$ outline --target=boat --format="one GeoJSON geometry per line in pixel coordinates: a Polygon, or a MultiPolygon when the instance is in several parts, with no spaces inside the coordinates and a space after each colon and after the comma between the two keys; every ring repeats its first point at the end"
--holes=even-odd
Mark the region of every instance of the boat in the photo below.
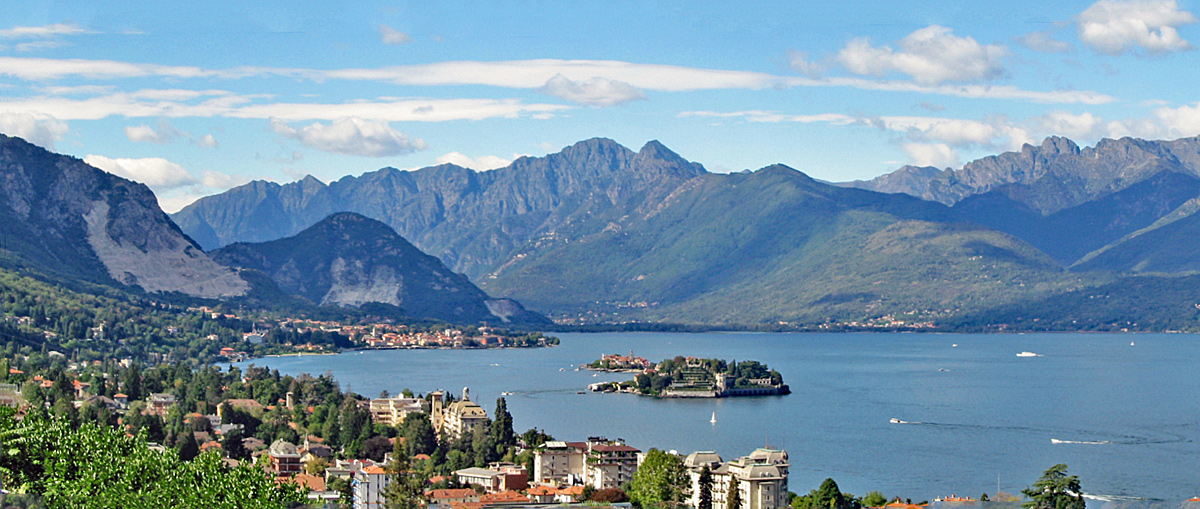
{"type": "Polygon", "coordinates": [[[565,371],[565,368],[560,368],[559,371],[561,372],[565,371]]]}
{"type": "Polygon", "coordinates": [[[906,424],[907,422],[908,421],[904,421],[897,418],[891,418],[889,422],[893,424],[906,424]]]}
{"type": "Polygon", "coordinates": [[[1037,354],[1033,352],[1025,351],[1019,352],[1021,353],[1015,354],[1019,357],[1038,357],[1042,355],[1038,354],[1037,354]]]}
{"type": "Polygon", "coordinates": [[[509,396],[513,395],[513,392],[507,391],[505,391],[500,394],[504,396],[509,396]]]}
{"type": "Polygon", "coordinates": [[[1130,346],[1135,346],[1135,343],[1132,341],[1131,340],[1130,346]]]}
{"type": "Polygon", "coordinates": [[[716,424],[717,420],[716,419],[715,412],[713,412],[709,423],[716,424]]]}
{"type": "Polygon", "coordinates": [[[958,344],[952,344],[952,347],[958,347],[958,344]]]}

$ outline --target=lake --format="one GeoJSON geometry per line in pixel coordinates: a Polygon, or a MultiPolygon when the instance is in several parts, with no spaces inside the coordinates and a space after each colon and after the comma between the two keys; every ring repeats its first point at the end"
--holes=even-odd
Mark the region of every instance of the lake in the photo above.
{"type": "Polygon", "coordinates": [[[422,394],[438,389],[460,393],[465,385],[490,414],[503,391],[518,433],[535,426],[562,440],[582,440],[590,436],[618,437],[643,450],[716,450],[726,461],[766,445],[787,449],[791,459],[791,491],[806,493],[831,476],[844,491],[860,495],[873,490],[918,501],[943,496],[1003,492],[1018,493],[1054,463],[1067,463],[1088,494],[1116,500],[1132,497],[1180,501],[1200,493],[1200,341],[1192,334],[1043,334],[975,335],[967,334],[567,333],[558,347],[538,349],[469,350],[394,350],[353,352],[337,355],[256,359],[239,364],[267,365],[287,374],[332,372],[343,387],[374,398],[384,389],[395,395],[405,387],[422,394]],[[661,400],[624,394],[577,394],[596,381],[630,379],[631,375],[575,371],[573,366],[597,359],[602,353],[630,353],[656,361],[677,355],[761,361],[782,372],[792,395],[708,400],[661,400]],[[1021,351],[1036,352],[1039,357],[1017,357],[1021,351]]]}

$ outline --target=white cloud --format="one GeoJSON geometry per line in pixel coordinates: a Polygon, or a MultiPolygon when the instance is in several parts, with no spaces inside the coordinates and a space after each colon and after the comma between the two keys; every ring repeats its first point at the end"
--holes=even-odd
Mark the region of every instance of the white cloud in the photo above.
{"type": "MultiPolygon", "coordinates": [[[[534,60],[489,62],[463,61],[377,68],[321,70],[293,68],[242,67],[220,70],[96,60],[0,57],[0,74],[26,80],[42,81],[75,76],[102,79],[155,76],[171,78],[192,78],[205,77],[233,79],[261,76],[283,76],[317,81],[334,80],[384,81],[401,85],[437,86],[446,85],[480,85],[533,90],[545,86],[547,81],[560,74],[572,82],[585,82],[597,77],[626,84],[636,89],[673,92],[705,90],[804,87],[845,87],[866,90],[905,92],[975,98],[989,98],[1054,103],[1102,104],[1114,101],[1112,97],[1090,91],[1032,91],[1010,86],[953,85],[874,80],[842,77],[818,78],[795,76],[787,77],[749,71],[737,71],[615,61],[538,59],[534,60]]],[[[906,58],[904,67],[916,72],[922,62],[920,58],[906,58]]],[[[963,46],[979,45],[969,38],[958,38],[951,35],[946,41],[968,41],[963,46]]],[[[968,66],[957,70],[966,77],[979,71],[968,66]]],[[[941,62],[946,65],[958,65],[958,62],[941,62]]],[[[943,68],[939,72],[954,74],[943,68]]]]}
{"type": "Polygon", "coordinates": [[[188,100],[183,91],[175,91],[180,97],[176,100],[148,97],[167,93],[167,91],[140,91],[131,93],[115,93],[80,99],[46,95],[23,98],[0,98],[0,111],[20,111],[43,112],[65,120],[95,120],[115,116],[131,118],[150,117],[220,117],[260,119],[279,118],[290,121],[305,120],[334,120],[348,116],[383,121],[436,122],[459,120],[480,120],[492,118],[514,118],[552,113],[572,108],[566,105],[538,103],[527,104],[515,99],[398,99],[386,101],[369,101],[333,104],[323,103],[253,103],[263,97],[235,95],[225,92],[219,95],[196,91],[193,100],[188,100]]]}
{"type": "Polygon", "coordinates": [[[385,122],[374,121],[353,117],[349,117],[336,120],[326,125],[315,123],[296,130],[277,117],[270,119],[269,124],[272,130],[280,135],[300,141],[305,146],[324,151],[343,154],[377,157],[402,155],[427,148],[425,142],[419,139],[410,140],[407,136],[393,129],[385,122]]]}
{"type": "Polygon", "coordinates": [[[1045,53],[1063,53],[1068,51],[1072,48],[1071,44],[1066,42],[1057,40],[1052,37],[1050,31],[1037,31],[1026,34],[1017,38],[1016,41],[1020,44],[1034,51],[1045,53]]]}
{"type": "Polygon", "coordinates": [[[0,132],[10,136],[20,137],[31,143],[51,150],[55,149],[55,142],[63,137],[69,130],[67,123],[60,120],[51,115],[41,113],[5,111],[0,114],[0,132]]]}
{"type": "Polygon", "coordinates": [[[454,164],[463,167],[480,171],[489,170],[505,167],[511,164],[512,160],[492,155],[487,155],[476,158],[472,158],[460,152],[451,152],[436,158],[436,164],[454,164]]]}
{"type": "Polygon", "coordinates": [[[246,183],[250,181],[248,177],[237,175],[232,175],[211,171],[205,171],[200,182],[204,187],[223,191],[246,183]]]}
{"type": "Polygon", "coordinates": [[[160,120],[158,130],[146,125],[128,126],[124,127],[124,132],[127,138],[132,142],[147,142],[160,144],[164,144],[173,141],[181,133],[171,126],[164,120],[160,120]]]}
{"type": "Polygon", "coordinates": [[[1086,140],[1090,141],[1107,135],[1107,127],[1101,118],[1096,116],[1089,112],[1078,114],[1062,111],[1053,111],[1043,115],[1037,122],[1037,126],[1040,132],[1048,134],[1064,136],[1076,140],[1086,140]]]}
{"type": "Polygon", "coordinates": [[[0,37],[12,39],[29,38],[46,38],[64,35],[71,35],[85,33],[90,33],[74,24],[60,23],[56,24],[41,26],[18,26],[7,29],[0,29],[0,37]]]}
{"type": "Polygon", "coordinates": [[[1165,135],[1173,137],[1190,137],[1200,135],[1200,102],[1192,106],[1183,106],[1176,108],[1160,108],[1154,111],[1153,115],[1165,135]]]}
{"type": "Polygon", "coordinates": [[[613,106],[636,100],[645,99],[645,95],[639,90],[628,83],[597,77],[593,77],[587,80],[579,81],[572,80],[559,73],[547,80],[537,91],[579,104],[591,106],[613,106]]]}
{"type": "Polygon", "coordinates": [[[146,185],[157,192],[166,191],[196,184],[199,182],[182,166],[162,158],[143,158],[139,159],[119,158],[109,158],[104,156],[90,154],[84,157],[84,161],[88,164],[108,172],[146,185]]]}
{"type": "Polygon", "coordinates": [[[843,125],[859,122],[858,118],[842,114],[831,114],[789,115],[772,111],[756,110],[746,110],[730,112],[700,111],[686,111],[679,113],[677,117],[697,117],[728,118],[741,117],[751,122],[770,123],[788,122],[805,123],[816,123],[820,122],[843,125]]]}
{"type": "Polygon", "coordinates": [[[204,136],[195,141],[200,147],[207,148],[215,148],[218,146],[218,142],[215,137],[211,134],[205,134],[204,136]]]}
{"type": "Polygon", "coordinates": [[[1139,48],[1151,53],[1161,53],[1185,50],[1192,46],[1179,35],[1177,28],[1199,21],[1191,12],[1181,10],[1175,0],[1134,0],[1130,1],[1100,0],[1078,16],[1078,33],[1080,40],[1100,53],[1115,55],[1139,48]]]}
{"type": "Polygon", "coordinates": [[[412,37],[406,33],[395,30],[385,25],[379,25],[379,32],[383,43],[389,45],[394,45],[407,44],[412,42],[412,37]]]}
{"type": "Polygon", "coordinates": [[[788,54],[789,60],[789,65],[794,72],[813,78],[819,78],[825,71],[825,65],[810,61],[808,53],[797,51],[793,51],[788,54]]]}
{"type": "Polygon", "coordinates": [[[68,46],[69,44],[63,41],[51,40],[44,40],[42,41],[34,41],[18,43],[15,47],[16,51],[21,52],[37,51],[56,48],[59,47],[68,46]]]}
{"type": "Polygon", "coordinates": [[[1000,45],[981,45],[972,38],[955,36],[950,28],[934,25],[913,32],[898,42],[900,52],[888,46],[873,47],[865,37],[851,40],[838,54],[838,61],[849,71],[862,75],[881,76],[896,72],[910,75],[918,84],[935,85],[949,81],[966,82],[991,80],[999,77],[1005,72],[1001,61],[1008,51],[1000,45]]]}
{"type": "Polygon", "coordinates": [[[953,167],[957,167],[961,165],[959,155],[956,150],[945,144],[905,143],[902,148],[909,157],[912,165],[919,166],[931,166],[940,168],[953,167]]]}

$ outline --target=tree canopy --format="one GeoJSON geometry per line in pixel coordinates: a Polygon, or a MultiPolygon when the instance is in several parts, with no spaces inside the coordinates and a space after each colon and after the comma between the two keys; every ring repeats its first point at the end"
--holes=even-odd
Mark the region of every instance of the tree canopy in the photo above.
{"type": "Polygon", "coordinates": [[[1022,490],[1023,494],[1032,500],[1021,505],[1028,509],[1085,509],[1085,504],[1080,483],[1077,476],[1067,475],[1067,464],[1056,464],[1045,471],[1042,476],[1029,488],[1022,490]]]}
{"type": "Polygon", "coordinates": [[[681,457],[656,449],[650,449],[645,459],[634,474],[628,494],[631,502],[643,508],[658,507],[677,507],[685,503],[689,494],[690,480],[681,457]]]}

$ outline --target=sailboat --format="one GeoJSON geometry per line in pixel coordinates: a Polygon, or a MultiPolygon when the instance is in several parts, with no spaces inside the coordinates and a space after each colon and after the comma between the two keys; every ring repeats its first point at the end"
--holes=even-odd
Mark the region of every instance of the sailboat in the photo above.
{"type": "Polygon", "coordinates": [[[715,412],[713,412],[709,423],[716,424],[717,420],[716,419],[715,412]]]}

